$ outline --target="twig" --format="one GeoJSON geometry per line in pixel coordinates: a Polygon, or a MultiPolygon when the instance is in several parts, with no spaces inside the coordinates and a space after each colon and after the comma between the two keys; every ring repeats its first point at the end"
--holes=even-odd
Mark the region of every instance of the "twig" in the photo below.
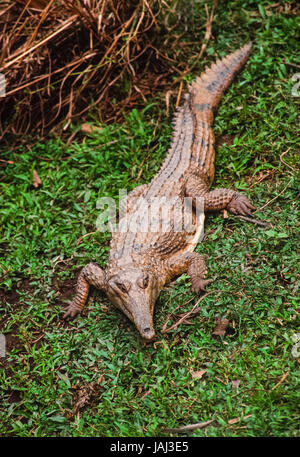
{"type": "Polygon", "coordinates": [[[166,316],[165,322],[162,329],[162,333],[165,333],[167,325],[169,320],[172,315],[173,314],[174,314],[177,309],[187,304],[193,300],[194,298],[193,296],[191,299],[186,302],[182,305],[178,305],[171,313],[168,313],[167,318],[166,316]]]}
{"type": "Polygon", "coordinates": [[[178,107],[180,102],[181,95],[183,86],[183,80],[181,80],[180,83],[180,85],[177,98],[176,103],[176,107],[178,107]]]}
{"type": "Polygon", "coordinates": [[[206,13],[207,15],[206,30],[204,38],[205,42],[202,44],[200,52],[197,58],[193,64],[188,70],[189,72],[195,66],[202,56],[205,51],[207,47],[207,45],[211,37],[212,28],[212,24],[214,19],[214,13],[215,9],[217,6],[218,0],[214,0],[211,11],[210,16],[209,14],[207,5],[205,4],[206,13]]]}
{"type": "Polygon", "coordinates": [[[161,432],[166,433],[184,433],[188,431],[193,431],[193,430],[205,428],[207,426],[211,424],[216,421],[214,419],[204,422],[197,423],[191,424],[185,426],[174,428],[166,428],[161,430],[161,432]]]}
{"type": "Polygon", "coordinates": [[[138,182],[143,172],[144,171],[143,166],[145,162],[148,158],[148,155],[144,156],[144,157],[140,165],[140,168],[136,179],[137,179],[138,182]]]}
{"type": "Polygon", "coordinates": [[[207,19],[205,26],[205,31],[204,42],[201,47],[200,51],[194,61],[192,65],[191,65],[183,72],[182,72],[180,76],[181,78],[180,84],[179,91],[176,102],[176,107],[180,106],[179,105],[183,83],[183,77],[195,67],[201,58],[205,51],[207,47],[209,41],[211,37],[212,28],[212,24],[214,19],[214,15],[215,9],[217,6],[218,0],[214,0],[210,14],[208,9],[207,4],[205,4],[205,8],[207,19]]]}
{"type": "Polygon", "coordinates": [[[250,189],[260,183],[264,180],[268,178],[273,172],[274,174],[274,170],[268,170],[265,175],[262,175],[258,180],[253,182],[248,188],[249,189],[250,189]]]}
{"type": "Polygon", "coordinates": [[[295,64],[288,62],[284,61],[283,63],[286,65],[299,69],[300,69],[300,65],[295,64]]]}
{"type": "Polygon", "coordinates": [[[272,202],[275,200],[284,193],[290,184],[292,180],[291,178],[290,180],[283,190],[282,192],[281,192],[272,199],[269,201],[264,205],[260,208],[254,211],[254,213],[258,211],[260,211],[270,204],[272,202]]]}
{"type": "Polygon", "coordinates": [[[239,218],[251,223],[264,227],[270,226],[268,222],[264,222],[254,218],[241,215],[239,215],[239,218]]]}
{"type": "Polygon", "coordinates": [[[18,55],[12,60],[6,64],[2,66],[1,70],[7,69],[15,63],[34,51],[38,48],[45,44],[55,36],[65,30],[71,25],[78,19],[76,16],[72,16],[72,17],[64,22],[60,28],[59,28],[44,39],[39,42],[31,48],[18,55]]]}
{"type": "Polygon", "coordinates": [[[42,339],[45,335],[46,334],[43,334],[41,335],[36,339],[31,343],[34,344],[35,344],[42,339]]]}
{"type": "MultiPolygon", "coordinates": [[[[168,328],[162,330],[162,333],[166,333],[172,330],[177,327],[192,314],[196,311],[195,310],[196,307],[200,302],[201,301],[209,295],[216,291],[211,291],[206,293],[196,302],[196,303],[190,311],[188,312],[183,316],[176,322],[168,328]]],[[[200,308],[196,310],[200,312],[200,308]]]]}
{"type": "Polygon", "coordinates": [[[289,371],[285,373],[284,373],[280,380],[271,390],[272,391],[276,389],[287,377],[289,373],[289,371]]]}
{"type": "Polygon", "coordinates": [[[292,167],[283,160],[282,157],[284,156],[290,151],[291,147],[290,147],[280,155],[280,161],[294,172],[294,168],[292,167]]]}
{"type": "MultiPolygon", "coordinates": [[[[36,78],[33,80],[21,86],[19,86],[6,93],[6,97],[11,95],[32,85],[39,82],[44,79],[48,78],[48,79],[52,76],[65,70],[69,67],[72,66],[72,67],[77,66],[81,63],[86,59],[96,56],[96,52],[89,54],[84,56],[84,57],[70,63],[65,66],[54,71],[36,78]]],[[[49,87],[49,82],[48,85],[49,87]]]]}
{"type": "Polygon", "coordinates": [[[117,386],[119,377],[120,376],[121,368],[123,367],[120,367],[117,373],[116,380],[115,384],[114,385],[112,390],[111,401],[113,400],[115,394],[115,390],[117,386]]]}
{"type": "Polygon", "coordinates": [[[92,232],[87,233],[79,238],[76,242],[76,246],[78,246],[84,238],[90,235],[96,234],[98,232],[96,231],[92,232]]]}
{"type": "Polygon", "coordinates": [[[35,40],[37,33],[42,23],[45,19],[51,7],[55,0],[50,0],[42,12],[41,15],[39,22],[36,27],[33,33],[26,44],[28,50],[33,41],[35,40]]]}
{"type": "Polygon", "coordinates": [[[55,259],[54,260],[53,268],[52,271],[53,274],[56,268],[59,263],[63,263],[65,264],[72,260],[73,259],[75,254],[71,254],[73,255],[69,258],[64,260],[65,259],[59,259],[59,257],[58,257],[55,259]]]}

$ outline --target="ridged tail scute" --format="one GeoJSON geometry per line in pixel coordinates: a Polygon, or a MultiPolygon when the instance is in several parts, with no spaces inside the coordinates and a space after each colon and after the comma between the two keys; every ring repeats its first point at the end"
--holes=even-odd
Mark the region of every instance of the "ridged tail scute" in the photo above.
{"type": "Polygon", "coordinates": [[[236,75],[246,62],[249,56],[252,44],[251,42],[243,47],[213,64],[210,68],[206,69],[189,87],[189,92],[192,96],[192,104],[194,105],[195,111],[200,113],[203,118],[207,113],[207,121],[212,123],[214,115],[219,104],[222,94],[230,85],[236,75]]]}
{"type": "Polygon", "coordinates": [[[223,93],[230,85],[236,75],[246,62],[250,53],[252,43],[245,44],[245,46],[220,60],[207,69],[189,86],[188,91],[191,99],[190,103],[195,117],[194,138],[192,149],[192,157],[195,164],[207,178],[210,184],[214,176],[214,160],[215,156],[214,143],[214,137],[212,129],[212,125],[216,111],[223,93]]]}
{"type": "Polygon", "coordinates": [[[212,127],[214,116],[222,94],[230,84],[238,71],[242,68],[250,53],[251,42],[240,49],[220,60],[207,69],[188,87],[188,91],[185,95],[183,104],[177,111],[173,120],[173,133],[170,148],[166,158],[159,172],[152,180],[147,193],[148,196],[155,196],[165,185],[164,196],[167,192],[167,188],[170,187],[169,182],[179,180],[187,170],[198,169],[203,176],[207,178],[208,184],[211,184],[214,176],[214,137],[212,127]]]}

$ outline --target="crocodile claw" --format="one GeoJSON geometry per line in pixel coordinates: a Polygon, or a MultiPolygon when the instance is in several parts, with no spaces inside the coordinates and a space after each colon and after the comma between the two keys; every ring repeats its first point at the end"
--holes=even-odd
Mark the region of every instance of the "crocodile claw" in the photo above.
{"type": "Polygon", "coordinates": [[[80,310],[72,305],[72,302],[68,307],[64,315],[63,314],[63,319],[69,318],[67,317],[74,318],[79,312],[80,314],[80,310]]]}
{"type": "Polygon", "coordinates": [[[250,202],[248,198],[242,194],[236,193],[228,205],[227,204],[227,209],[232,213],[236,215],[250,216],[252,212],[252,211],[256,209],[250,202]]]}
{"type": "Polygon", "coordinates": [[[200,292],[201,291],[205,291],[205,286],[213,282],[213,280],[211,279],[206,280],[202,278],[197,278],[192,280],[192,291],[196,293],[200,292]]]}

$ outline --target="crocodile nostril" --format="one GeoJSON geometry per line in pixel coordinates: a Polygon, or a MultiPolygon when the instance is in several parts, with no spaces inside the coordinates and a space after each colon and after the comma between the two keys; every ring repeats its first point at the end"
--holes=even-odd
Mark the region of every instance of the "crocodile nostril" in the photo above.
{"type": "Polygon", "coordinates": [[[146,333],[147,333],[152,329],[149,327],[147,327],[142,330],[146,333]]]}

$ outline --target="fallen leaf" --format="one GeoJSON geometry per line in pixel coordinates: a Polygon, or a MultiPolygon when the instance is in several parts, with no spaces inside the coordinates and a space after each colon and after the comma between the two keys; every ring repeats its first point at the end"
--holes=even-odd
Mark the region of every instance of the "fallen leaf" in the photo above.
{"type": "MultiPolygon", "coordinates": [[[[232,419],[228,421],[228,424],[232,425],[233,424],[237,423],[241,420],[241,417],[237,417],[237,418],[232,419]]],[[[244,420],[252,416],[251,414],[249,415],[247,415],[243,417],[242,418],[244,420]]]]}
{"type": "Polygon", "coordinates": [[[228,218],[228,213],[226,209],[224,209],[223,212],[223,218],[226,219],[228,218]]]}
{"type": "Polygon", "coordinates": [[[224,336],[224,335],[229,324],[229,320],[228,319],[224,319],[222,320],[219,318],[217,322],[217,324],[212,334],[218,336],[224,336]]]}
{"type": "Polygon", "coordinates": [[[100,128],[87,123],[83,123],[81,126],[81,130],[83,133],[87,133],[87,134],[99,131],[101,130],[100,128]]]}
{"type": "Polygon", "coordinates": [[[237,389],[240,385],[241,381],[239,380],[232,380],[231,382],[233,389],[237,389]]]}
{"type": "Polygon", "coordinates": [[[16,162],[9,160],[0,159],[0,162],[11,164],[14,164],[16,162]]]}
{"type": "Polygon", "coordinates": [[[83,384],[85,385],[76,385],[74,389],[73,387],[74,393],[74,405],[72,413],[73,417],[74,416],[80,412],[78,411],[84,408],[88,405],[92,404],[94,400],[98,398],[100,390],[100,386],[96,383],[95,382],[90,384],[88,383],[83,384]]]}
{"type": "Polygon", "coordinates": [[[98,379],[97,382],[99,384],[100,384],[105,381],[104,375],[102,374],[101,374],[98,379]]]}
{"type": "Polygon", "coordinates": [[[192,371],[191,374],[192,378],[194,378],[201,379],[206,372],[207,371],[205,368],[204,370],[196,371],[192,371]]]}
{"type": "Polygon", "coordinates": [[[143,387],[140,385],[139,384],[137,394],[140,395],[143,390],[143,387]]]}
{"type": "Polygon", "coordinates": [[[34,168],[33,173],[33,185],[36,189],[37,188],[42,185],[42,182],[36,170],[34,168]]]}
{"type": "Polygon", "coordinates": [[[91,133],[92,131],[92,129],[90,125],[85,123],[81,125],[81,131],[84,133],[91,133]]]}

